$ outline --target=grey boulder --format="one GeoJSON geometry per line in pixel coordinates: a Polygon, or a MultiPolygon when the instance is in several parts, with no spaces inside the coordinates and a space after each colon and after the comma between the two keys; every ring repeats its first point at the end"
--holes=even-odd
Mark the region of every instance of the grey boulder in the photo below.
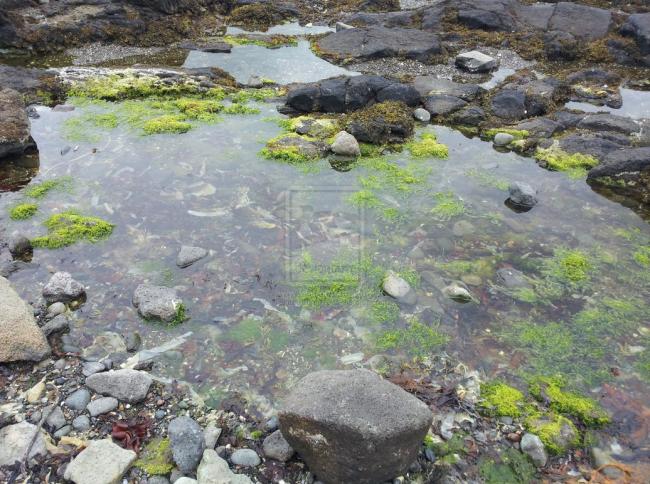
{"type": "Polygon", "coordinates": [[[359,144],[355,137],[345,131],[340,131],[335,137],[331,146],[332,152],[337,155],[349,157],[358,157],[361,153],[359,144]]]}
{"type": "Polygon", "coordinates": [[[156,286],[141,284],[136,288],[133,298],[133,303],[142,317],[149,319],[160,320],[164,322],[172,322],[177,316],[178,307],[182,302],[178,296],[175,289],[162,286],[156,286]]]}
{"type": "Polygon", "coordinates": [[[40,361],[51,352],[50,347],[42,331],[36,323],[33,313],[33,309],[24,301],[20,297],[5,278],[0,277],[0,363],[19,361],[40,361]]]}
{"type": "Polygon", "coordinates": [[[121,481],[122,477],[130,467],[136,459],[137,455],[133,451],[124,449],[108,440],[91,441],[89,446],[70,462],[65,471],[64,478],[72,481],[76,484],[115,484],[121,481]]]}
{"type": "Polygon", "coordinates": [[[71,274],[67,272],[56,272],[51,278],[44,288],[42,294],[48,304],[51,304],[57,302],[63,302],[65,303],[79,300],[85,297],[85,290],[84,286],[72,278],[71,274]]]}
{"type": "Polygon", "coordinates": [[[35,143],[30,135],[30,125],[28,117],[25,111],[25,106],[22,95],[18,92],[12,89],[4,88],[0,88],[0,159],[10,156],[21,155],[26,151],[35,147],[35,143]]]}
{"type": "Polygon", "coordinates": [[[197,480],[202,484],[252,484],[251,479],[244,475],[236,474],[231,471],[227,462],[219,456],[215,450],[210,449],[206,449],[203,454],[200,464],[197,470],[197,480]]]}
{"type": "Polygon", "coordinates": [[[519,207],[528,208],[532,208],[538,203],[537,196],[537,192],[534,188],[527,184],[522,182],[513,182],[509,188],[509,198],[510,202],[519,207]]]}
{"type": "Polygon", "coordinates": [[[420,108],[416,108],[418,109],[415,109],[413,114],[415,119],[421,122],[428,123],[431,119],[431,115],[426,109],[420,108]]]}
{"type": "Polygon", "coordinates": [[[121,401],[132,403],[137,403],[145,399],[150,386],[153,380],[146,372],[129,369],[121,369],[107,372],[97,373],[92,375],[86,379],[86,385],[92,390],[100,394],[114,397],[121,401]]]}
{"type": "Polygon", "coordinates": [[[288,461],[293,456],[295,452],[294,450],[283,436],[280,430],[277,430],[265,438],[263,442],[263,447],[264,455],[269,458],[284,462],[288,461]]]}
{"type": "Polygon", "coordinates": [[[47,454],[46,443],[44,436],[35,425],[23,421],[17,424],[7,426],[0,429],[0,467],[12,465],[17,461],[22,461],[35,434],[38,433],[29,452],[29,459],[47,454]]]}
{"type": "Polygon", "coordinates": [[[415,304],[417,296],[407,281],[394,272],[389,270],[385,275],[382,284],[383,289],[387,294],[396,299],[407,304],[415,304]]]}
{"type": "Polygon", "coordinates": [[[204,258],[208,255],[208,251],[200,247],[191,246],[187,246],[183,245],[181,248],[177,257],[176,263],[179,268],[185,268],[190,266],[196,262],[204,258]]]}
{"type": "Polygon", "coordinates": [[[254,450],[250,449],[238,449],[233,452],[230,459],[232,463],[239,466],[246,467],[254,467],[258,466],[262,462],[258,455],[254,450]]]}
{"type": "Polygon", "coordinates": [[[520,444],[522,452],[528,455],[537,466],[542,467],[547,463],[547,456],[544,445],[538,436],[530,433],[525,433],[522,438],[520,444]]]}
{"type": "Polygon", "coordinates": [[[182,416],[176,418],[169,423],[168,430],[173,458],[179,469],[185,474],[193,473],[197,468],[203,454],[205,447],[203,431],[196,421],[186,416],[182,416]]]}
{"type": "Polygon", "coordinates": [[[455,59],[455,64],[459,67],[470,72],[488,72],[496,68],[498,64],[497,60],[479,51],[474,51],[476,50],[458,54],[455,59]]]}
{"type": "Polygon", "coordinates": [[[326,483],[374,483],[386,481],[404,473],[414,461],[432,421],[432,413],[425,404],[399,387],[383,379],[375,373],[367,370],[346,371],[320,371],[309,374],[297,383],[279,411],[280,430],[287,441],[301,456],[320,480],[326,483]]]}

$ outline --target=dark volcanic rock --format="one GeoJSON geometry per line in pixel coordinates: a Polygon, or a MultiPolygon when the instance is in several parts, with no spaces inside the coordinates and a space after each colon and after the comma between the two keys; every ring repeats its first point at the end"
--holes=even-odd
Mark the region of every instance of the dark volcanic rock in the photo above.
{"type": "Polygon", "coordinates": [[[485,111],[481,108],[476,106],[469,106],[460,110],[451,115],[450,120],[452,124],[468,126],[477,126],[486,119],[485,111]]]}
{"type": "Polygon", "coordinates": [[[578,40],[571,33],[560,31],[554,30],[545,33],[543,38],[545,53],[548,59],[553,60],[575,60],[578,56],[580,52],[580,48],[578,40]]]}
{"type": "Polygon", "coordinates": [[[491,107],[492,113],[497,117],[508,120],[518,120],[526,117],[526,97],[524,93],[515,89],[504,89],[499,92],[492,98],[491,107]]]}
{"type": "Polygon", "coordinates": [[[30,125],[28,117],[26,113],[22,96],[17,92],[11,89],[0,89],[0,159],[14,155],[20,155],[24,153],[28,150],[34,149],[36,145],[30,134],[30,125]]]}
{"type": "Polygon", "coordinates": [[[618,178],[623,176],[627,179],[638,177],[640,173],[645,172],[647,177],[650,173],[650,147],[644,147],[642,148],[631,148],[614,151],[605,156],[601,163],[589,171],[588,176],[588,180],[597,180],[606,177],[618,178]]]}
{"type": "Polygon", "coordinates": [[[359,141],[376,144],[395,143],[401,143],[412,135],[415,127],[411,109],[403,103],[391,101],[377,104],[355,112],[348,116],[345,122],[345,130],[352,135],[359,141]]]}
{"type": "Polygon", "coordinates": [[[633,37],[635,40],[642,54],[650,54],[650,13],[645,13],[643,14],[634,14],[629,16],[627,20],[620,29],[621,34],[633,37]]]}
{"type": "Polygon", "coordinates": [[[347,24],[358,27],[381,26],[391,28],[396,27],[411,28],[416,27],[418,17],[415,11],[394,11],[396,12],[378,13],[357,12],[342,19],[347,24]]]}
{"type": "Polygon", "coordinates": [[[579,153],[591,155],[600,160],[604,159],[608,154],[624,147],[621,144],[602,137],[597,134],[576,133],[566,136],[560,140],[559,145],[561,149],[569,153],[579,153]]]}
{"type": "Polygon", "coordinates": [[[583,5],[571,2],[559,2],[556,7],[548,25],[549,30],[555,30],[569,33],[577,37],[589,40],[593,40],[604,37],[608,33],[612,20],[611,12],[598,8],[583,5]]]}
{"type": "Polygon", "coordinates": [[[450,80],[437,78],[433,76],[419,76],[414,79],[413,86],[423,97],[436,94],[443,94],[457,97],[465,101],[471,102],[478,97],[487,91],[477,84],[463,83],[458,83],[450,80]]]}
{"type": "Polygon", "coordinates": [[[640,131],[640,126],[633,121],[632,119],[606,113],[600,114],[592,114],[588,115],[577,124],[577,128],[595,131],[602,131],[622,133],[627,135],[640,131]]]}
{"type": "Polygon", "coordinates": [[[427,97],[424,102],[425,109],[434,117],[437,116],[444,116],[459,110],[467,105],[467,102],[457,97],[444,94],[436,94],[427,97]]]}
{"type": "Polygon", "coordinates": [[[562,126],[559,122],[546,118],[537,118],[522,122],[516,125],[514,129],[521,130],[525,130],[529,132],[530,136],[538,138],[549,138],[554,135],[554,134],[563,130],[562,126]]]}
{"type": "Polygon", "coordinates": [[[516,29],[517,23],[515,16],[515,8],[518,3],[514,0],[475,0],[461,2],[458,8],[458,13],[457,20],[462,24],[474,29],[479,29],[491,31],[511,31],[516,29]]]}
{"type": "Polygon", "coordinates": [[[348,371],[321,371],[310,374],[298,382],[285,402],[279,413],[280,428],[288,443],[301,455],[318,479],[329,484],[358,484],[382,482],[402,474],[413,462],[432,421],[432,414],[425,404],[395,385],[384,380],[375,373],[365,370],[348,371]]]}
{"type": "Polygon", "coordinates": [[[440,43],[436,34],[414,29],[392,28],[375,26],[365,28],[347,29],[327,35],[318,42],[318,46],[323,53],[340,58],[353,58],[359,60],[367,60],[388,57],[401,57],[425,61],[442,52],[440,43]]]}

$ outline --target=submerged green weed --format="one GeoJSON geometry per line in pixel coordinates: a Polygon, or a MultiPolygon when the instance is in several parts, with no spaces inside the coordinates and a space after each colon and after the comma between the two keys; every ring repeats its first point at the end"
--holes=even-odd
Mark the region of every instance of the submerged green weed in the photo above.
{"type": "Polygon", "coordinates": [[[497,134],[502,133],[508,134],[514,137],[515,140],[521,140],[526,138],[529,136],[529,132],[526,130],[520,130],[509,128],[492,128],[494,129],[489,129],[482,133],[487,139],[493,139],[497,134]]]}
{"type": "Polygon", "coordinates": [[[466,212],[466,208],[464,202],[458,198],[451,192],[439,192],[434,195],[436,202],[436,206],[430,211],[436,219],[440,221],[448,221],[460,216],[466,212]]]}
{"type": "Polygon", "coordinates": [[[69,141],[76,142],[95,142],[101,139],[101,130],[110,130],[115,128],[119,125],[117,115],[113,113],[87,113],[80,116],[72,117],[66,120],[63,125],[63,137],[69,141]]]}
{"type": "Polygon", "coordinates": [[[423,133],[419,141],[413,141],[409,142],[405,145],[413,157],[420,158],[430,157],[437,158],[447,158],[449,153],[447,146],[438,142],[434,133],[423,133]]]}
{"type": "Polygon", "coordinates": [[[528,484],[537,481],[535,477],[537,472],[536,468],[530,461],[527,455],[512,448],[507,448],[500,456],[500,463],[490,458],[482,458],[479,464],[479,472],[486,484],[528,484]]]}
{"type": "Polygon", "coordinates": [[[70,177],[59,177],[28,186],[23,193],[28,197],[41,199],[51,191],[57,189],[66,189],[70,184],[72,180],[70,177]]]}
{"type": "Polygon", "coordinates": [[[172,115],[165,115],[151,119],[145,122],[143,126],[143,131],[146,135],[163,134],[180,134],[185,133],[191,130],[192,126],[190,123],[186,122],[184,116],[172,115]]]}
{"type": "Polygon", "coordinates": [[[546,149],[538,148],[535,153],[535,158],[546,163],[547,167],[553,170],[567,172],[571,178],[584,178],[587,170],[599,164],[599,162],[594,156],[578,153],[570,154],[556,147],[552,147],[546,149]]]}
{"type": "Polygon", "coordinates": [[[481,385],[481,398],[484,400],[480,403],[480,407],[489,415],[501,417],[502,416],[518,417],[522,415],[522,410],[525,402],[523,394],[517,389],[499,381],[485,383],[481,385]]]}
{"type": "Polygon", "coordinates": [[[412,356],[421,358],[428,356],[434,351],[448,342],[449,337],[438,331],[438,323],[430,326],[423,323],[415,317],[410,319],[406,328],[397,329],[385,331],[378,336],[376,345],[378,350],[384,351],[389,350],[396,350],[408,353],[412,356]]]}
{"type": "Polygon", "coordinates": [[[572,249],[558,248],[554,250],[553,257],[545,260],[542,273],[554,280],[570,287],[579,287],[588,282],[594,269],[594,265],[586,253],[578,249],[572,249]]]}
{"type": "Polygon", "coordinates": [[[93,243],[106,239],[111,235],[114,228],[114,225],[99,218],[95,217],[81,215],[73,211],[69,211],[51,216],[44,224],[48,231],[48,235],[37,237],[32,239],[32,246],[37,247],[55,249],[71,245],[79,241],[84,240],[93,243]]]}
{"type": "Polygon", "coordinates": [[[260,114],[260,109],[252,107],[242,104],[234,103],[226,107],[222,110],[224,114],[233,115],[249,115],[260,114]]]}
{"type": "Polygon", "coordinates": [[[495,175],[485,170],[475,168],[471,168],[465,172],[465,174],[475,179],[479,185],[494,188],[503,191],[507,191],[510,185],[510,184],[507,180],[501,179],[495,175]]]}

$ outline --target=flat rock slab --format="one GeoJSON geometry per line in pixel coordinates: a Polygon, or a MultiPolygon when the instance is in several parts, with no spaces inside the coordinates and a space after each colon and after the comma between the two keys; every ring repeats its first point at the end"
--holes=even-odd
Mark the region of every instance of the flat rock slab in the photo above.
{"type": "Polygon", "coordinates": [[[36,323],[33,313],[33,309],[24,301],[20,297],[11,286],[7,279],[0,276],[0,363],[19,361],[40,361],[51,352],[50,347],[42,331],[36,323]]]}
{"type": "Polygon", "coordinates": [[[189,267],[196,262],[204,258],[208,255],[208,251],[200,247],[190,246],[182,246],[177,257],[176,263],[178,267],[183,268],[189,267]]]}
{"type": "Polygon", "coordinates": [[[494,69],[498,66],[498,61],[494,58],[479,51],[469,51],[457,55],[455,59],[455,65],[469,72],[475,73],[484,72],[488,72],[494,69]]]}
{"type": "Polygon", "coordinates": [[[35,144],[30,135],[30,125],[29,120],[25,111],[25,107],[22,96],[17,92],[11,89],[0,89],[0,159],[10,156],[23,154],[27,150],[35,147],[35,144]]]}
{"type": "Polygon", "coordinates": [[[342,58],[353,58],[359,60],[366,60],[390,57],[401,57],[413,59],[425,62],[429,60],[434,56],[441,53],[441,46],[436,34],[415,29],[393,28],[387,28],[379,26],[373,26],[365,28],[347,29],[327,35],[318,42],[318,46],[324,53],[342,58]]]}
{"type": "Polygon", "coordinates": [[[119,483],[122,477],[136,459],[136,453],[130,450],[126,450],[113,443],[109,440],[100,440],[98,441],[92,441],[88,447],[83,451],[67,466],[64,477],[72,481],[76,484],[115,484],[119,483]]]}
{"type": "Polygon", "coordinates": [[[318,479],[327,483],[350,484],[376,483],[386,481],[404,473],[414,461],[432,421],[432,414],[426,405],[397,386],[366,370],[347,371],[322,371],[311,373],[298,382],[289,395],[279,413],[280,430],[287,441],[302,457],[318,479]]]}
{"type": "Polygon", "coordinates": [[[198,481],[202,484],[252,484],[251,479],[244,475],[236,474],[230,470],[228,463],[217,454],[217,452],[211,449],[206,449],[203,454],[200,465],[197,470],[197,475],[198,481]]]}
{"type": "Polygon", "coordinates": [[[17,461],[22,461],[33,438],[36,432],[39,432],[30,451],[29,456],[30,459],[40,455],[47,455],[45,438],[35,425],[25,422],[20,423],[3,427],[0,431],[0,467],[12,465],[17,461]]]}
{"type": "Polygon", "coordinates": [[[102,397],[88,403],[87,408],[88,411],[92,417],[96,417],[110,412],[118,408],[119,403],[117,399],[113,397],[102,397]]]}
{"type": "Polygon", "coordinates": [[[153,380],[146,372],[129,369],[122,369],[99,373],[92,375],[86,379],[86,385],[92,390],[98,393],[116,398],[121,401],[132,403],[136,403],[145,399],[150,386],[153,380]]]}

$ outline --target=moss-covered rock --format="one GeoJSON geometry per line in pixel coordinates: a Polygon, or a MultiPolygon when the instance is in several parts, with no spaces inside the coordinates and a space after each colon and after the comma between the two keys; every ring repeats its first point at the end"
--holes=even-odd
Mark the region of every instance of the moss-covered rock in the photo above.
{"type": "Polygon", "coordinates": [[[525,422],[526,429],[530,432],[538,436],[550,453],[555,454],[561,454],[573,448],[577,447],[580,443],[580,436],[574,424],[567,417],[552,413],[546,414],[538,414],[528,417],[525,422]]]}
{"type": "Polygon", "coordinates": [[[481,385],[481,396],[483,400],[480,405],[481,408],[486,414],[494,416],[503,416],[518,417],[522,415],[525,402],[523,394],[517,389],[502,382],[490,382],[481,385]]]}
{"type": "Polygon", "coordinates": [[[9,210],[10,218],[13,220],[25,220],[30,218],[35,215],[38,210],[38,206],[33,203],[23,203],[13,207],[9,210]]]}
{"type": "Polygon", "coordinates": [[[174,467],[169,438],[155,438],[142,451],[139,459],[135,462],[134,466],[141,469],[151,476],[158,475],[166,475],[170,473],[174,467]]]}
{"type": "Polygon", "coordinates": [[[316,160],[322,157],[327,153],[328,149],[326,144],[312,138],[304,137],[294,134],[287,134],[272,139],[268,141],[266,147],[259,153],[265,158],[285,162],[291,164],[300,164],[316,160]]]}
{"type": "Polygon", "coordinates": [[[412,114],[412,110],[404,103],[395,101],[385,101],[360,110],[346,116],[343,123],[346,131],[353,135],[358,141],[379,144],[400,143],[412,136],[415,124],[412,114]]]}

